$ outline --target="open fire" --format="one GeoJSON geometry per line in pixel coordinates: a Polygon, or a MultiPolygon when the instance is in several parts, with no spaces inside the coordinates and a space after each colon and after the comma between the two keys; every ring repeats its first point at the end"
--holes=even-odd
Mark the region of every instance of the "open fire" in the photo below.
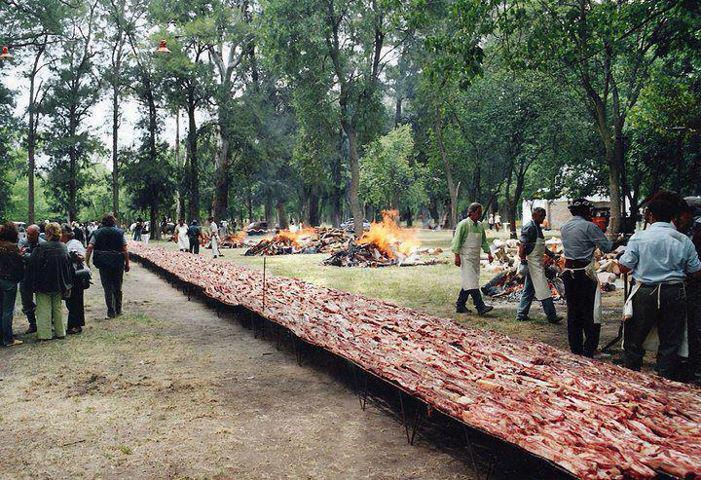
{"type": "MultiPolygon", "coordinates": [[[[396,209],[382,212],[383,221],[379,222],[373,222],[370,228],[361,238],[354,242],[350,242],[347,248],[336,253],[323,262],[327,265],[351,267],[355,266],[366,267],[379,267],[396,265],[403,266],[428,265],[446,262],[436,258],[427,260],[420,257],[419,252],[420,242],[417,238],[416,230],[402,228],[399,224],[399,213],[396,209]]],[[[429,253],[437,254],[442,252],[436,250],[429,253]]]]}

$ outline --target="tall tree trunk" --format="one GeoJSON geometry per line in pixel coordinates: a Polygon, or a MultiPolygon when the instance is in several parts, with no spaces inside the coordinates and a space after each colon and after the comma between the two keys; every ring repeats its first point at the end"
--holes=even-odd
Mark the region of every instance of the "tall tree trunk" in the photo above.
{"type": "Polygon", "coordinates": [[[438,203],[435,197],[431,197],[428,208],[430,216],[434,221],[434,223],[437,227],[440,223],[440,218],[438,210],[438,203]]]}
{"type": "Polygon", "coordinates": [[[119,165],[118,142],[119,120],[119,85],[117,80],[113,81],[112,102],[113,112],[112,137],[112,210],[115,217],[119,218],[119,165]]]}
{"type": "MultiPolygon", "coordinates": [[[[175,154],[175,158],[176,164],[181,175],[176,191],[176,217],[179,219],[184,216],[186,210],[185,197],[186,199],[185,190],[185,180],[183,177],[185,174],[185,164],[181,162],[180,130],[180,110],[178,106],[176,110],[175,154]]],[[[198,217],[190,217],[189,221],[198,220],[198,217]]]]}
{"type": "Polygon", "coordinates": [[[399,96],[397,96],[395,102],[395,110],[394,123],[395,127],[399,126],[402,120],[402,106],[403,100],[404,99],[399,96]]]}
{"type": "MultiPolygon", "coordinates": [[[[190,198],[188,214],[190,219],[198,218],[199,214],[199,170],[197,154],[197,129],[195,116],[196,108],[195,103],[191,100],[188,104],[187,110],[188,118],[188,147],[189,170],[189,192],[190,198]]],[[[221,217],[225,218],[226,209],[221,217]]]]}
{"type": "MultiPolygon", "coordinates": [[[[213,203],[213,215],[217,221],[225,218],[228,208],[229,187],[230,183],[229,178],[230,155],[229,148],[229,141],[225,136],[222,125],[219,126],[219,146],[215,162],[215,189],[213,203]]],[[[252,207],[249,203],[249,216],[252,217],[252,207]]]]}
{"type": "Polygon", "coordinates": [[[268,223],[269,227],[273,224],[274,216],[274,209],[273,200],[270,193],[268,192],[265,197],[264,202],[264,213],[265,221],[268,223]]]}
{"type": "Polygon", "coordinates": [[[282,200],[277,200],[276,207],[278,222],[280,229],[289,229],[289,224],[286,213],[285,208],[285,202],[282,200]]]}
{"type": "Polygon", "coordinates": [[[247,189],[246,203],[248,216],[248,220],[249,222],[253,222],[255,221],[253,215],[253,200],[252,187],[249,185],[247,189]]]}
{"type": "Polygon", "coordinates": [[[309,196],[309,203],[308,222],[310,226],[319,226],[320,222],[319,215],[319,195],[315,192],[313,190],[309,196]]]}
{"type": "Polygon", "coordinates": [[[29,116],[27,142],[28,168],[28,222],[30,225],[36,222],[35,200],[36,148],[36,144],[38,124],[38,113],[37,111],[39,99],[37,97],[39,93],[36,83],[36,77],[40,68],[39,64],[45,50],[48,36],[44,36],[43,43],[37,49],[29,76],[30,82],[29,102],[28,107],[29,116]]]}
{"type": "Polygon", "coordinates": [[[364,217],[362,208],[359,197],[359,189],[360,175],[356,133],[352,124],[345,119],[346,114],[342,114],[343,119],[342,124],[343,129],[348,139],[349,147],[349,163],[351,175],[351,180],[349,194],[349,201],[354,220],[354,229],[356,237],[360,238],[364,232],[363,223],[364,217]]]}
{"type": "Polygon", "coordinates": [[[435,138],[444,167],[445,171],[448,190],[450,200],[449,201],[450,214],[449,219],[449,228],[454,229],[457,224],[457,217],[458,189],[454,182],[452,171],[446,148],[444,143],[442,130],[443,122],[442,113],[439,105],[435,109],[434,128],[435,138]]]}

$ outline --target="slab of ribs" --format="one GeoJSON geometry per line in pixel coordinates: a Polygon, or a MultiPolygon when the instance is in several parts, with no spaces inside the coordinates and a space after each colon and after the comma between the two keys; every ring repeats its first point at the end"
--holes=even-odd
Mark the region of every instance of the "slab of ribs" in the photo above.
{"type": "Polygon", "coordinates": [[[686,479],[701,479],[701,389],[574,355],[541,343],[518,340],[499,333],[466,328],[454,322],[380,300],[318,286],[292,278],[268,277],[264,293],[262,272],[195,255],[134,243],[129,246],[131,254],[199,289],[213,299],[227,305],[243,307],[286,328],[305,341],[329,351],[398,386],[438,410],[470,426],[522,448],[583,479],[649,479],[664,474],[686,479]]]}

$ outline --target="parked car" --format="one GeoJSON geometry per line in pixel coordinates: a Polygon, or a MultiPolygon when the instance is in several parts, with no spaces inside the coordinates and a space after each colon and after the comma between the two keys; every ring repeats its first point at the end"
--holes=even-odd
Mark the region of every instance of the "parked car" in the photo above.
{"type": "MultiPolygon", "coordinates": [[[[354,224],[354,220],[353,218],[349,218],[339,226],[346,231],[353,231],[355,227],[354,224]]],[[[363,221],[363,229],[365,230],[369,230],[371,225],[369,221],[365,218],[363,221]]]]}

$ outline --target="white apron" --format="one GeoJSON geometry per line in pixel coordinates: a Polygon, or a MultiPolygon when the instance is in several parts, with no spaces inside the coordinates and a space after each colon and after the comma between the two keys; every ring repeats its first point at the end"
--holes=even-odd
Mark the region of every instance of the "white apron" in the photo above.
{"type": "Polygon", "coordinates": [[[461,288],[465,290],[479,289],[480,269],[480,261],[482,242],[482,234],[468,231],[466,238],[460,250],[461,266],[461,288]]]}
{"type": "Polygon", "coordinates": [[[545,244],[543,238],[537,238],[536,242],[532,251],[527,257],[528,271],[535,290],[535,298],[540,301],[553,297],[551,291],[548,285],[548,281],[545,275],[545,272],[543,259],[545,252],[545,244]]]}
{"type": "Polygon", "coordinates": [[[188,229],[186,225],[184,226],[176,226],[178,245],[179,250],[189,250],[190,245],[189,244],[189,239],[187,235],[188,229]]]}
{"type": "MultiPolygon", "coordinates": [[[[623,312],[624,329],[627,321],[631,320],[633,317],[633,298],[638,292],[641,283],[636,283],[624,305],[623,312]]],[[[655,324],[651,329],[642,346],[644,350],[654,352],[658,350],[659,346],[659,336],[657,327],[655,324]]],[[[682,342],[677,353],[681,358],[688,358],[689,354],[688,329],[685,321],[682,342]]],[[[621,343],[621,348],[625,348],[623,339],[621,343]]]]}

